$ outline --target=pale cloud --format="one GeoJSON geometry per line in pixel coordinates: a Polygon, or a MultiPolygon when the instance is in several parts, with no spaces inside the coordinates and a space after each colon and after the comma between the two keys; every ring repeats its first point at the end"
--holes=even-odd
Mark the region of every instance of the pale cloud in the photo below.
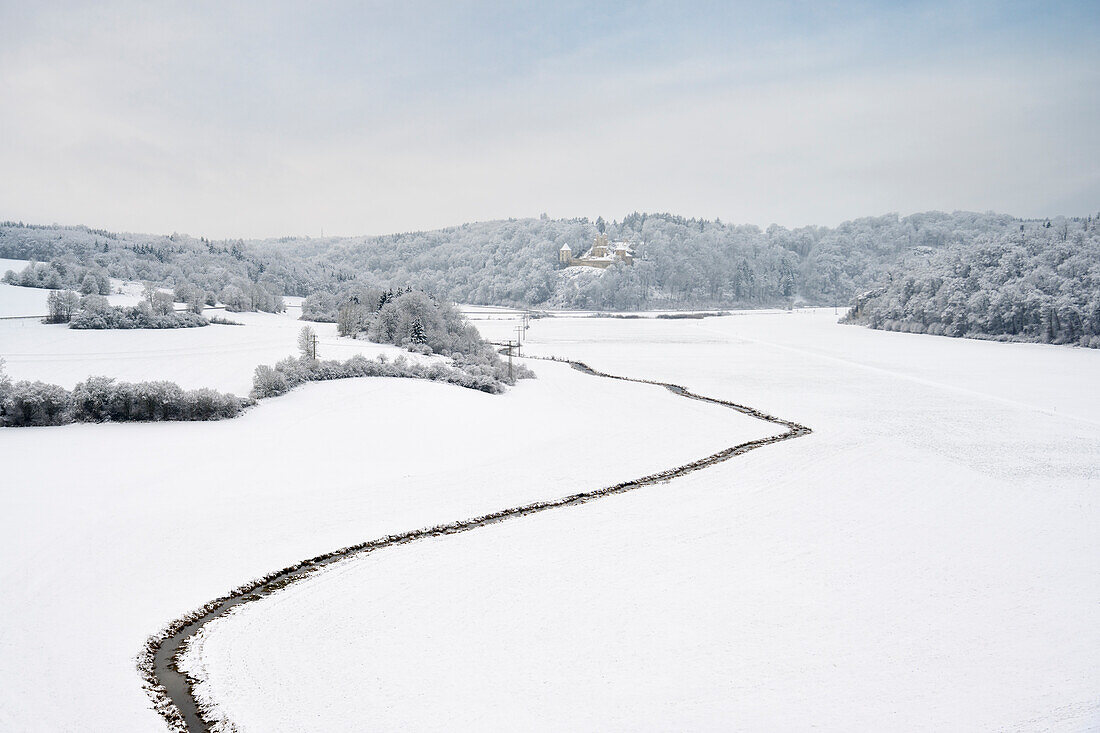
{"type": "Polygon", "coordinates": [[[706,9],[662,27],[656,20],[678,17],[661,3],[634,12],[618,7],[586,21],[582,5],[545,18],[537,7],[379,4],[350,10],[338,4],[322,5],[315,15],[293,6],[259,6],[227,12],[212,6],[144,5],[0,11],[15,40],[0,51],[0,218],[215,236],[390,232],[512,216],[620,216],[638,208],[752,223],[829,224],[857,216],[930,209],[993,209],[1021,215],[1084,214],[1100,208],[1100,146],[1094,122],[1100,112],[1095,13],[1084,7],[1073,29],[1046,18],[1028,25],[974,5],[948,15],[923,5],[904,15],[875,8],[802,18],[799,5],[765,18],[746,5],[708,27],[706,9]]]}

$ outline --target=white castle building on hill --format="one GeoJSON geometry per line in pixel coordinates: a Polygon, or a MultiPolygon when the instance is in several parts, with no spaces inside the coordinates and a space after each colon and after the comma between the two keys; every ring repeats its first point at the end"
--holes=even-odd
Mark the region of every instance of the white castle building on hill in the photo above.
{"type": "Polygon", "coordinates": [[[571,249],[568,244],[563,245],[559,251],[559,262],[565,266],[583,266],[599,268],[605,268],[616,262],[621,262],[628,265],[633,264],[634,252],[629,243],[625,241],[608,242],[607,234],[598,234],[593,245],[589,250],[579,257],[574,258],[571,249]]]}

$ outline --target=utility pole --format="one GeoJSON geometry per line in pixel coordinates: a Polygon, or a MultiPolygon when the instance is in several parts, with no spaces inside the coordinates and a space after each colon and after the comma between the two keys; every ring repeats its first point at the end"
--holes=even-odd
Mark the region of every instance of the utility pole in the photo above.
{"type": "Polygon", "coordinates": [[[521,355],[520,347],[522,342],[522,337],[524,330],[524,326],[518,326],[514,329],[517,335],[516,345],[517,347],[517,355],[521,355]]]}
{"type": "Polygon", "coordinates": [[[510,343],[508,350],[508,368],[509,380],[510,382],[514,381],[513,372],[513,349],[510,343]]]}
{"type": "Polygon", "coordinates": [[[316,360],[317,356],[317,351],[318,337],[315,333],[309,336],[309,345],[310,355],[311,359],[316,360]]]}

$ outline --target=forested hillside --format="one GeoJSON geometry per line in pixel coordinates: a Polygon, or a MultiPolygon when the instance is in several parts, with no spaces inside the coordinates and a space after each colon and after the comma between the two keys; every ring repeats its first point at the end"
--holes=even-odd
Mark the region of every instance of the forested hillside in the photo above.
{"type": "Polygon", "coordinates": [[[287,256],[270,246],[238,240],[214,242],[179,234],[165,235],[121,234],[79,226],[42,226],[5,222],[0,225],[0,257],[38,261],[38,266],[5,276],[5,281],[23,286],[75,290],[86,293],[107,293],[107,277],[148,281],[180,290],[188,286],[202,291],[210,302],[217,298],[238,310],[275,310],[282,294],[305,294],[329,285],[335,279],[332,273],[292,255],[287,256]]]}
{"type": "Polygon", "coordinates": [[[87,274],[154,281],[172,287],[184,282],[217,295],[232,287],[247,294],[259,287],[273,294],[306,295],[325,290],[335,295],[347,284],[395,289],[409,286],[462,302],[522,306],[614,309],[705,306],[777,306],[799,301],[815,304],[843,303],[873,285],[912,248],[939,248],[1013,230],[1020,222],[1004,215],[932,212],[902,218],[892,215],[855,220],[836,227],[769,228],[683,218],[665,214],[631,214],[620,221],[529,219],[474,223],[436,231],[349,238],[211,241],[179,234],[164,236],[114,233],[82,227],[30,226],[8,222],[0,225],[0,257],[36,260],[44,264],[25,285],[79,288],[87,274]],[[578,255],[588,247],[602,224],[611,238],[631,241],[639,257],[633,266],[615,266],[603,272],[560,268],[557,251],[567,243],[578,255]]]}
{"type": "Polygon", "coordinates": [[[1100,223],[1091,218],[1020,224],[1014,232],[983,236],[938,250],[916,251],[886,277],[882,286],[858,298],[846,320],[882,329],[959,336],[1076,344],[1100,348],[1100,223]]]}
{"type": "Polygon", "coordinates": [[[900,218],[894,215],[853,220],[835,228],[807,227],[791,230],[774,225],[763,231],[756,226],[690,219],[664,214],[634,214],[605,225],[609,237],[631,241],[638,256],[633,266],[614,266],[603,272],[582,268],[561,269],[557,261],[558,249],[567,244],[578,255],[591,245],[600,221],[536,219],[485,222],[428,232],[342,239],[281,241],[271,245],[286,255],[293,251],[315,265],[336,269],[345,280],[366,274],[383,286],[411,286],[464,302],[520,306],[613,309],[780,306],[800,300],[812,304],[844,303],[879,280],[905,253],[916,247],[938,248],[986,234],[1014,230],[1019,221],[1004,215],[935,212],[900,218]]]}
{"type": "Polygon", "coordinates": [[[863,292],[849,319],[876,327],[953,335],[1000,337],[1091,345],[1100,331],[1100,247],[1095,219],[1020,220],[1006,215],[930,212],[903,217],[892,215],[859,219],[835,227],[761,228],[659,214],[632,214],[619,221],[539,218],[475,223],[435,231],[348,238],[211,241],[175,234],[168,236],[117,234],[80,227],[0,225],[0,257],[39,260],[40,265],[16,276],[19,284],[101,291],[105,276],[153,281],[171,287],[194,287],[240,309],[272,309],[283,294],[309,296],[308,316],[332,321],[345,304],[374,302],[383,291],[415,288],[443,300],[537,308],[636,309],[850,304],[863,292]],[[637,254],[633,265],[616,264],[605,270],[560,266],[557,251],[566,244],[578,255],[588,248],[601,227],[613,239],[629,240],[637,254]]]}

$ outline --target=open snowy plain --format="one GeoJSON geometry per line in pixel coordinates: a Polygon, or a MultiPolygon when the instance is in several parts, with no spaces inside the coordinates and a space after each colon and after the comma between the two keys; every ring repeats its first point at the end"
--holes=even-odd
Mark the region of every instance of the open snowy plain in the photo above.
{"type": "MultiPolygon", "coordinates": [[[[560,364],[537,362],[537,380],[526,380],[499,396],[431,382],[397,379],[359,379],[306,385],[285,396],[266,400],[237,419],[214,423],[90,424],[0,430],[3,507],[0,517],[0,731],[145,731],[165,729],[143,689],[135,663],[146,639],[172,620],[254,577],[321,553],[377,537],[614,483],[677,465],[743,441],[778,433],[776,427],[651,386],[597,379],[560,364]]],[[[165,331],[78,332],[29,320],[0,321],[0,350],[13,376],[70,384],[90,374],[118,375],[128,379],[165,379],[245,393],[255,366],[293,353],[300,326],[292,314],[231,314],[246,324],[165,331]]],[[[402,352],[392,347],[336,338],[332,325],[318,325],[321,357],[402,352]]],[[[342,717],[320,722],[304,707],[278,725],[318,730],[347,723],[342,717]]],[[[10,287],[0,293],[28,300],[41,294],[10,287]]]]}
{"type": "MultiPolygon", "coordinates": [[[[808,424],[814,434],[764,448],[662,486],[382,551],[342,563],[208,625],[187,660],[212,708],[244,731],[400,729],[425,730],[729,730],[1088,730],[1100,728],[1100,364],[1100,352],[1048,346],[954,340],[840,326],[830,309],[693,320],[546,319],[532,322],[526,350],[584,360],[597,369],[676,383],[808,424]]],[[[578,420],[560,465],[573,464],[573,452],[595,444],[614,462],[630,447],[683,441],[684,424],[654,411],[611,431],[578,420]]],[[[496,318],[478,323],[492,338],[508,338],[515,323],[496,318]]],[[[614,390],[614,384],[587,378],[595,393],[614,390]]],[[[544,416],[529,412],[523,429],[537,429],[544,416]]],[[[607,483],[587,472],[577,488],[607,483]]],[[[620,479],[644,472],[633,464],[621,467],[620,479]]],[[[527,456],[546,450],[533,442],[527,456]]]]}

